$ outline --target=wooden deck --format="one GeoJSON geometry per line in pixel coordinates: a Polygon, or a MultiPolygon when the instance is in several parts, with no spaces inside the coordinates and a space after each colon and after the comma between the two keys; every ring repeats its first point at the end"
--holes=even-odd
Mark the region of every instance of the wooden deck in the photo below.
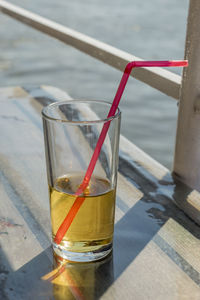
{"type": "Polygon", "coordinates": [[[139,149],[125,138],[121,136],[120,148],[115,233],[113,253],[107,259],[93,263],[67,263],[61,271],[51,250],[49,208],[45,165],[42,122],[40,113],[43,106],[56,100],[70,99],[68,95],[62,91],[52,87],[42,86],[34,88],[22,87],[0,88],[0,134],[1,138],[0,157],[1,174],[0,189],[0,299],[122,299],[134,299],[138,300],[155,299],[195,299],[200,300],[200,233],[199,222],[200,196],[198,192],[189,188],[171,176],[170,172],[139,149]],[[177,206],[177,204],[188,212],[195,222],[184,214],[177,206]]]}

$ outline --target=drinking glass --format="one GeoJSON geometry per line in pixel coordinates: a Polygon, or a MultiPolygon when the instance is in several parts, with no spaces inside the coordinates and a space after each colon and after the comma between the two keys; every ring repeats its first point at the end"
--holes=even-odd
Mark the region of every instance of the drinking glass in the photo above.
{"type": "Polygon", "coordinates": [[[53,248],[56,254],[71,261],[92,261],[100,259],[108,255],[112,249],[114,222],[117,174],[120,125],[121,113],[118,108],[114,117],[106,118],[111,105],[109,102],[102,101],[82,100],[71,100],[69,101],[61,101],[53,103],[43,108],[42,112],[44,133],[47,174],[49,190],[50,207],[52,231],[53,248]],[[100,133],[105,123],[109,123],[109,127],[91,177],[87,186],[81,195],[77,196],[76,192],[83,180],[98,140],[100,133]],[[83,201],[78,211],[73,218],[72,222],[59,244],[54,241],[56,234],[64,220],[77,198],[82,197],[83,201]]]}

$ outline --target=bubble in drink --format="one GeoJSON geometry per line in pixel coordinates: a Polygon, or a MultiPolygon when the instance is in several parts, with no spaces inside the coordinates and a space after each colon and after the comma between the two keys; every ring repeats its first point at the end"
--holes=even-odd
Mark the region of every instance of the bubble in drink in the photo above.
{"type": "MultiPolygon", "coordinates": [[[[115,197],[115,190],[111,189],[109,181],[99,177],[92,177],[89,185],[82,196],[85,200],[64,237],[63,238],[59,246],[66,251],[81,252],[97,251],[104,246],[108,245],[112,242],[114,223],[115,197]]],[[[52,237],[54,238],[59,228],[77,197],[75,193],[82,181],[84,175],[78,174],[60,177],[56,181],[53,187],[49,187],[50,195],[50,204],[52,228],[52,237]]]]}

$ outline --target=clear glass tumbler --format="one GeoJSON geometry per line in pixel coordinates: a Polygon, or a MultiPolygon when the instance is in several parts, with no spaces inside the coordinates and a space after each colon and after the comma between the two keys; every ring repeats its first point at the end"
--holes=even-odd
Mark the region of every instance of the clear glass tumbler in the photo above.
{"type": "Polygon", "coordinates": [[[120,124],[121,114],[119,108],[114,116],[109,119],[106,117],[111,106],[110,103],[102,101],[83,101],[73,100],[71,101],[60,101],[43,108],[42,112],[44,133],[47,173],[49,189],[50,206],[52,230],[53,248],[58,255],[72,261],[92,261],[100,259],[109,254],[112,249],[112,245],[114,226],[115,200],[116,194],[120,124]],[[59,243],[54,242],[56,234],[64,220],[77,198],[76,192],[83,181],[84,177],[103,127],[108,121],[109,127],[92,175],[87,186],[80,196],[83,200],[68,229],[59,243]]]}

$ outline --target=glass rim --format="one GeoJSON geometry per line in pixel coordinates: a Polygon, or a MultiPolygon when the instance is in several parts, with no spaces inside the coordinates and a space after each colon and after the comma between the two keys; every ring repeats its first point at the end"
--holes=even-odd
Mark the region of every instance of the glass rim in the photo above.
{"type": "Polygon", "coordinates": [[[94,120],[74,121],[69,120],[60,118],[52,117],[49,115],[47,109],[48,111],[49,107],[59,107],[59,105],[67,104],[80,103],[93,103],[106,104],[110,106],[111,108],[112,103],[102,100],[83,100],[85,99],[79,100],[76,99],[72,100],[68,100],[60,101],[56,101],[44,107],[43,108],[41,113],[43,118],[47,119],[47,120],[56,122],[72,124],[86,124],[101,123],[105,123],[114,119],[116,119],[120,117],[121,115],[121,111],[118,106],[115,115],[108,118],[94,120]]]}

